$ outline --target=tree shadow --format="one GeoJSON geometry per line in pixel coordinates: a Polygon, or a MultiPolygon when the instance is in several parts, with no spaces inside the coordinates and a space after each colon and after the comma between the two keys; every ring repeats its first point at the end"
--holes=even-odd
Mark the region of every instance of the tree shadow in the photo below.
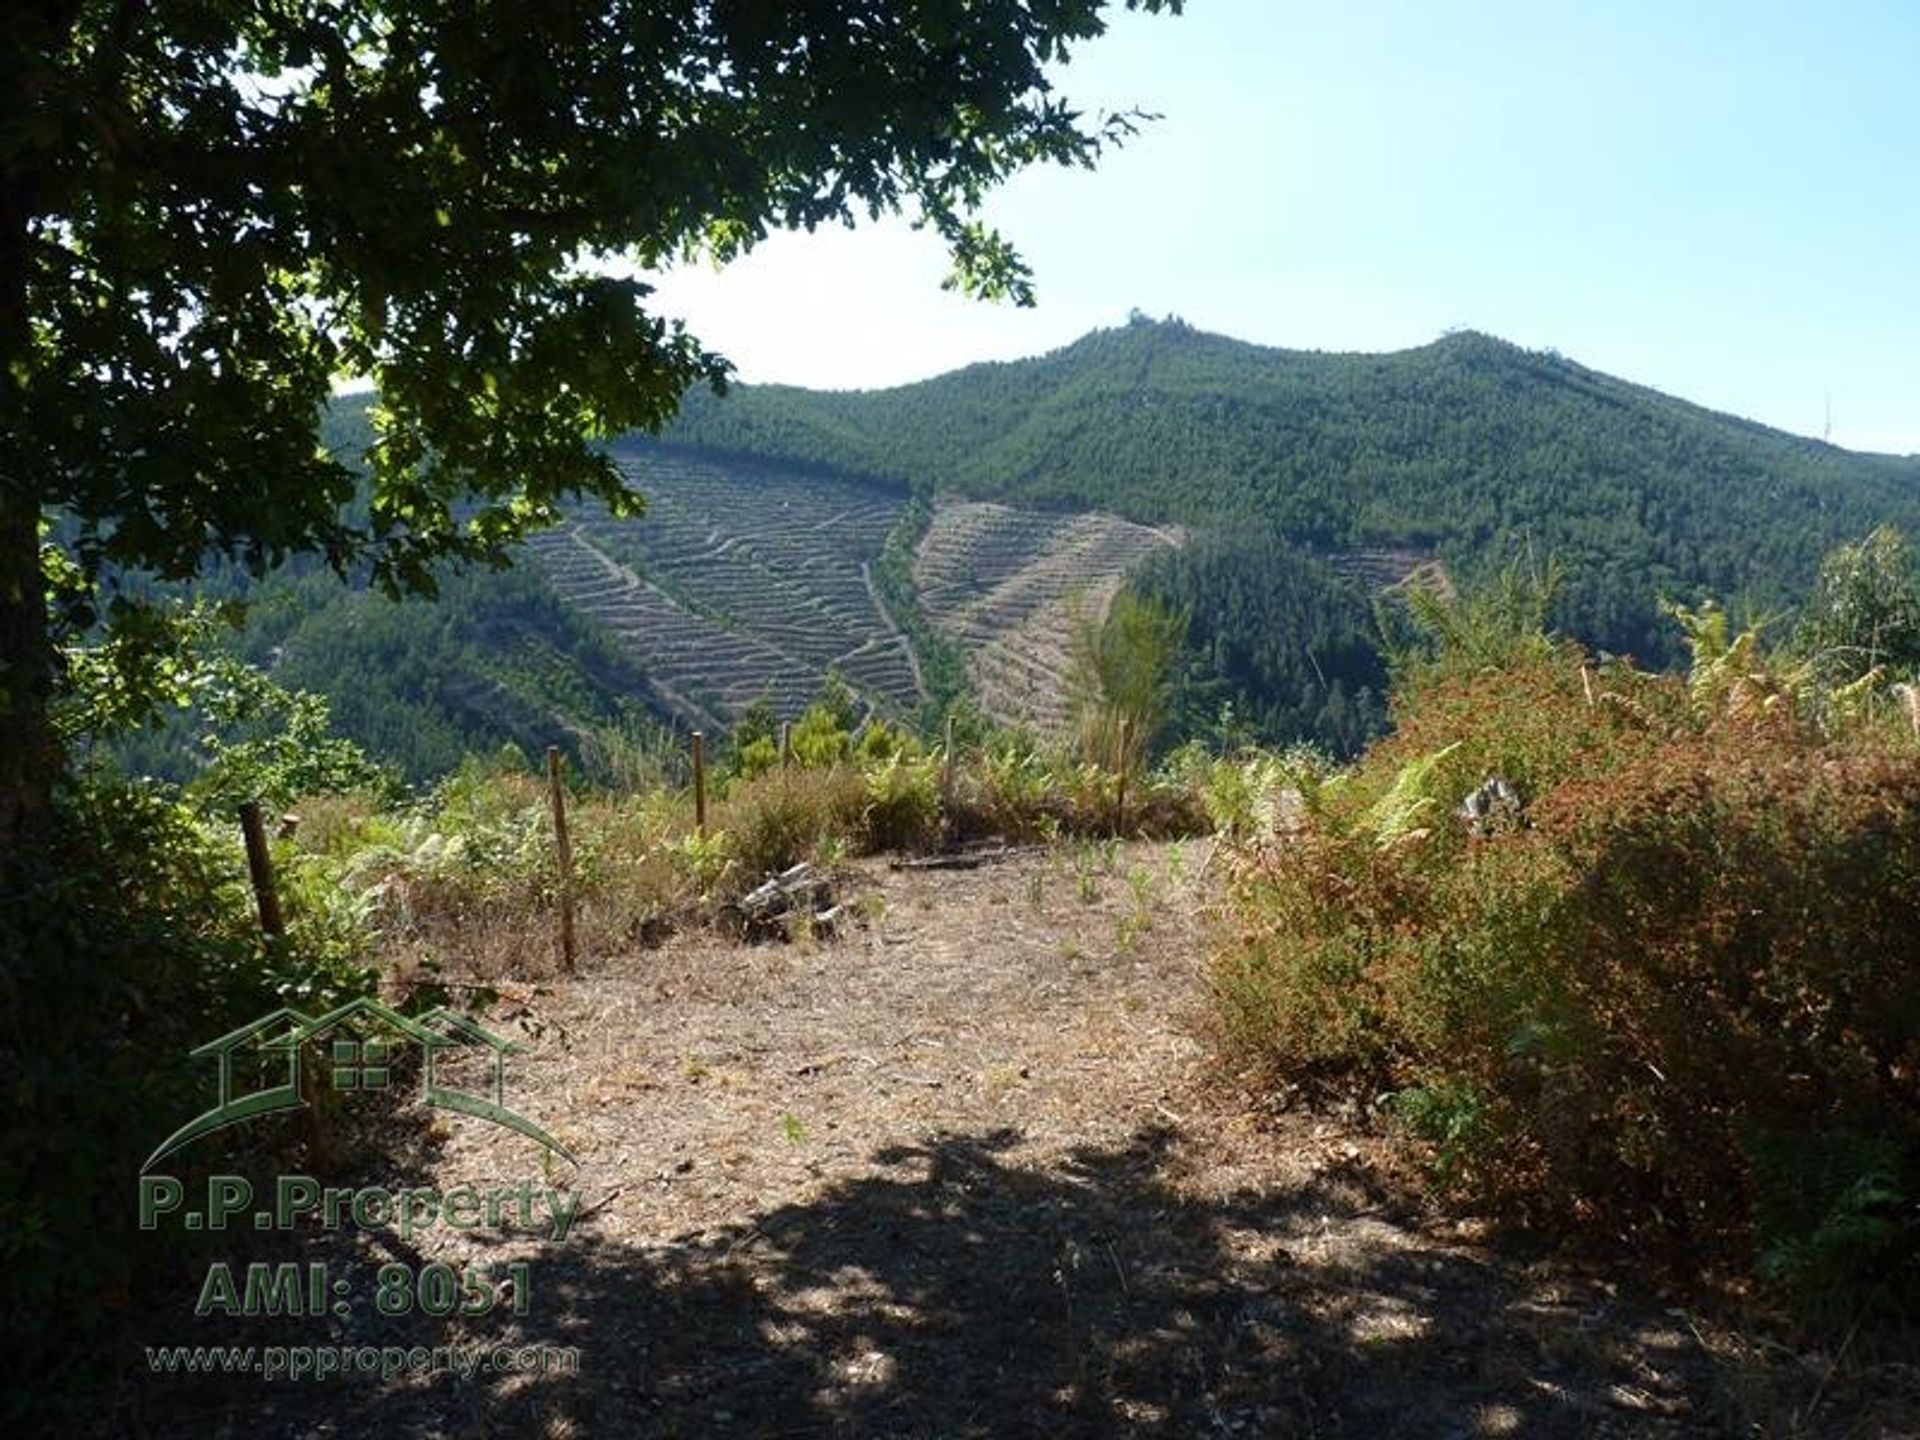
{"type": "MultiPolygon", "coordinates": [[[[1711,1356],[1654,1304],[1619,1297],[1608,1283],[1547,1274],[1518,1257],[1416,1237],[1383,1216],[1391,1199],[1357,1174],[1332,1175],[1284,1193],[1199,1200],[1177,1185],[1171,1133],[1149,1128],[1119,1149],[1084,1148],[1051,1170],[1026,1169],[1013,1158],[1017,1134],[949,1135],[875,1154],[870,1172],[721,1235],[641,1247],[597,1238],[590,1222],[535,1263],[529,1318],[476,1323],[446,1338],[465,1342],[578,1347],[578,1373],[516,1373],[227,1392],[233,1404],[190,1416],[195,1432],[354,1433],[834,1436],[1216,1435],[1391,1436],[1725,1433],[1735,1423],[1711,1356]]],[[[161,1432],[171,1427],[165,1410],[146,1417],[161,1432]]]]}

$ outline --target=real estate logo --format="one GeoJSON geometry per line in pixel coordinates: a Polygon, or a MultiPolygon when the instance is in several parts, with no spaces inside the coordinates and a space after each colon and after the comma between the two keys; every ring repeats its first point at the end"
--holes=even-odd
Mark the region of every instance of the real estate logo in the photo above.
{"type": "Polygon", "coordinates": [[[472,1116],[517,1132],[573,1164],[577,1157],[537,1123],[507,1106],[504,1099],[505,1057],[523,1048],[496,1035],[468,1017],[443,1006],[411,1018],[372,998],[359,998],[314,1018],[290,1008],[279,1009],[191,1051],[193,1058],[213,1058],[218,1068],[218,1103],[167,1137],[142,1166],[142,1174],[196,1140],[260,1116],[303,1108],[314,1101],[322,1085],[347,1095],[388,1090],[399,1061],[410,1052],[418,1053],[422,1101],[429,1106],[472,1116]],[[470,1056],[479,1050],[492,1058],[485,1090],[464,1089],[448,1080],[444,1069],[453,1056],[470,1056]],[[251,1093],[236,1094],[236,1057],[265,1060],[273,1078],[251,1093]]]}
{"type": "MultiPolygon", "coordinates": [[[[404,1257],[370,1267],[356,1261],[342,1269],[324,1249],[287,1260],[211,1257],[192,1307],[194,1318],[300,1317],[338,1327],[370,1303],[376,1320],[398,1321],[409,1315],[472,1321],[496,1312],[517,1320],[532,1314],[533,1262],[516,1254],[503,1265],[428,1258],[412,1248],[415,1238],[441,1226],[457,1232],[480,1229],[563,1242],[582,1213],[576,1192],[527,1179],[491,1187],[464,1181],[449,1188],[324,1184],[316,1174],[278,1174],[268,1196],[246,1175],[217,1173],[206,1176],[203,1201],[194,1206],[186,1181],[154,1168],[191,1144],[258,1117],[315,1106],[328,1090],[347,1097],[397,1092],[397,1078],[419,1069],[420,1099],[429,1107],[466,1114],[522,1135],[572,1164],[579,1162],[552,1134],[505,1103],[505,1057],[521,1048],[446,1006],[408,1017],[370,997],[313,1016],[281,1008],[193,1050],[217,1066],[217,1104],[170,1135],[145,1162],[137,1179],[140,1229],[155,1231],[169,1218],[186,1230],[220,1237],[247,1226],[262,1232],[392,1231],[404,1257]]],[[[495,1341],[423,1346],[324,1343],[148,1346],[150,1370],[254,1374],[266,1380],[541,1371],[578,1372],[578,1348],[545,1344],[507,1345],[495,1341]]]]}

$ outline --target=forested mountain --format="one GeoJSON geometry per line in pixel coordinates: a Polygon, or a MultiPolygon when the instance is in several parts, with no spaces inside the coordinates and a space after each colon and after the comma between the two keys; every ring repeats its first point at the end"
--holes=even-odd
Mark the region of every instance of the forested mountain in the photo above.
{"type": "MultiPolygon", "coordinates": [[[[1190,612],[1179,728],[1323,743],[1349,753],[1384,724],[1385,670],[1376,646],[1372,594],[1409,565],[1431,558],[1464,583],[1529,552],[1567,573],[1557,622],[1590,642],[1658,666],[1680,658],[1659,600],[1715,598],[1770,614],[1800,603],[1825,552],[1886,522],[1920,534],[1920,457],[1865,456],[1742,421],[1485,336],[1463,332],[1397,355],[1341,355],[1275,350],[1140,318],[1036,359],[971,367],[921,383],[872,393],[739,385],[725,399],[695,391],[665,442],[625,440],[614,453],[656,504],[651,517],[617,523],[585,510],[511,574],[449,580],[444,605],[390,606],[306,568],[261,590],[243,650],[287,681],[328,693],[343,728],[418,780],[447,768],[466,750],[669,723],[724,725],[752,693],[790,713],[831,665],[887,714],[949,696],[959,654],[1045,673],[1057,658],[975,654],[991,638],[951,628],[944,610],[972,618],[994,588],[1116,584],[1112,563],[1132,564],[1134,585],[1190,612]],[[965,498],[1052,511],[1102,511],[1185,536],[1074,577],[1072,555],[1047,556],[1038,541],[1062,522],[1007,514],[990,526],[999,550],[954,562],[943,546],[979,544],[952,502],[965,498]],[[916,588],[935,559],[942,590],[925,614],[916,588]],[[985,588],[977,601],[946,593],[969,577],[985,588]]],[[[366,397],[342,397],[329,420],[328,439],[349,455],[367,442],[366,397]]]]}
{"type": "Polygon", "coordinates": [[[1326,556],[1384,544],[1432,550],[1455,575],[1470,578],[1526,549],[1558,559],[1569,575],[1558,621],[1596,644],[1658,663],[1674,658],[1674,639],[1658,617],[1657,598],[1711,595],[1768,609],[1796,604],[1826,550],[1887,520],[1912,530],[1920,519],[1920,459],[1862,455],[1727,416],[1589,370],[1566,359],[1464,331],[1405,353],[1340,355],[1270,349],[1140,317],[1037,359],[974,366],[921,383],[877,392],[813,392],[784,386],[739,386],[726,398],[691,394],[672,437],[711,447],[816,461],[921,487],[1041,506],[1104,509],[1146,523],[1175,522],[1212,537],[1198,600],[1227,588],[1227,571],[1246,571],[1240,590],[1257,590],[1282,543],[1326,556]]]}

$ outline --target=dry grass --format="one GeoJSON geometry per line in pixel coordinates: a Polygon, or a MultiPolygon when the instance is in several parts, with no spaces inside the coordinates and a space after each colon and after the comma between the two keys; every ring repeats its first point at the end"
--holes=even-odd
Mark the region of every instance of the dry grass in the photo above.
{"type": "MultiPolygon", "coordinates": [[[[562,1246],[435,1230],[416,1239],[415,1263],[535,1258],[529,1318],[444,1323],[432,1339],[543,1339],[582,1347],[580,1375],[263,1391],[254,1383],[148,1394],[143,1419],[151,1433],[950,1436],[1900,1434],[1896,1375],[1847,1373],[1821,1390],[1822,1359],[1765,1351],[1635,1285],[1629,1264],[1553,1262],[1514,1237],[1422,1207],[1364,1125],[1256,1107],[1231,1076],[1208,1072],[1201,973],[1206,846],[1062,847],[971,872],[904,872],[861,861],[841,876],[862,921],[836,938],[742,948],[699,932],[594,958],[579,978],[516,988],[489,1019],[532,1047],[513,1061],[508,1098],[574,1148],[582,1163],[553,1172],[591,1214],[562,1246]]],[[[522,1140],[456,1117],[430,1158],[433,1183],[549,1182],[522,1140]]]]}

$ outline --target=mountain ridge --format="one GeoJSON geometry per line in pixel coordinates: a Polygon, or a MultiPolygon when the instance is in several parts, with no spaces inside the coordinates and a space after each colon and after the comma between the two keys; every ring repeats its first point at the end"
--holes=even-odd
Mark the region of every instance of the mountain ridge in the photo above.
{"type": "MultiPolygon", "coordinates": [[[[1003,637],[978,623],[1026,525],[1036,535],[1078,513],[1180,532],[1184,543],[1129,554],[1126,583],[1191,615],[1176,734],[1315,740],[1349,754],[1385,725],[1386,678],[1372,608],[1383,578],[1434,561],[1465,585],[1516,559],[1555,557],[1569,574],[1553,623],[1590,644],[1656,666],[1682,661],[1680,638],[1659,602],[1717,600],[1764,615],[1798,607],[1825,553],[1887,522],[1920,536],[1920,458],[1850,452],[1469,330],[1387,354],[1285,350],[1143,318],[1027,359],[985,362],[883,391],[737,385],[726,399],[696,392],[663,438],[622,437],[611,452],[656,503],[651,517],[610,527],[587,506],[569,510],[568,524],[625,570],[608,592],[555,575],[538,541],[513,579],[470,576],[447,589],[454,606],[373,607],[318,574],[288,585],[285,607],[265,607],[243,649],[291,682],[331,693],[344,727],[425,778],[466,750],[513,737],[527,744],[547,714],[556,733],[728,722],[750,694],[767,693],[789,714],[836,654],[871,701],[895,716],[946,704],[959,686],[1008,692],[1058,671],[1060,614],[1028,655],[1014,618],[1003,637]],[[987,502],[1038,514],[993,521],[998,548],[977,567],[981,593],[947,603],[951,566],[927,606],[923,563],[951,541],[955,502],[987,502]],[[848,479],[877,487],[857,545],[843,530],[848,479]]],[[[1044,558],[1052,589],[1109,595],[1121,571],[1077,568],[1070,546],[1044,558]]],[[[347,396],[328,414],[328,439],[347,453],[366,443],[365,396],[347,396]]],[[[1045,682],[1013,699],[1018,714],[1059,717],[1045,682]]]]}
{"type": "Polygon", "coordinates": [[[1735,416],[1475,331],[1454,332],[1418,348],[1380,354],[1284,350],[1199,331],[1181,322],[1136,320],[1033,358],[976,365],[883,391],[813,391],[791,386],[737,386],[728,397],[692,396],[666,438],[729,451],[820,463],[929,491],[1050,509],[1102,509],[1139,524],[1180,524],[1202,532],[1258,532],[1326,553],[1380,545],[1431,549],[1468,580],[1528,548],[1557,555],[1572,574],[1561,622],[1595,643],[1662,661],[1674,658],[1659,599],[1751,598],[1771,608],[1797,601],[1826,550],[1885,521],[1920,529],[1920,458],[1856,452],[1735,416]]]}
{"type": "MultiPolygon", "coordinates": [[[[851,400],[917,391],[952,381],[1010,371],[1072,357],[1101,338],[1144,328],[1164,327],[1184,331],[1225,348],[1307,362],[1354,362],[1389,361],[1425,355],[1478,350],[1545,362],[1581,377],[1694,412],[1703,418],[1744,428],[1768,437],[1864,459],[1920,463],[1920,451],[1902,452],[1856,449],[1725,410],[1582,364],[1553,347],[1531,348],[1474,327],[1451,328],[1428,342],[1389,350],[1348,350],[1272,345],[1196,328],[1173,316],[1163,321],[1141,320],[1118,326],[1099,327],[1061,346],[1029,356],[969,362],[938,374],[890,385],[847,387],[816,387],[790,382],[734,382],[733,390],[783,393],[825,399],[851,400]]],[[[695,391],[687,397],[696,411],[709,397],[709,392],[695,391]]],[[[666,432],[674,435],[682,422],[677,420],[666,432]]]]}

